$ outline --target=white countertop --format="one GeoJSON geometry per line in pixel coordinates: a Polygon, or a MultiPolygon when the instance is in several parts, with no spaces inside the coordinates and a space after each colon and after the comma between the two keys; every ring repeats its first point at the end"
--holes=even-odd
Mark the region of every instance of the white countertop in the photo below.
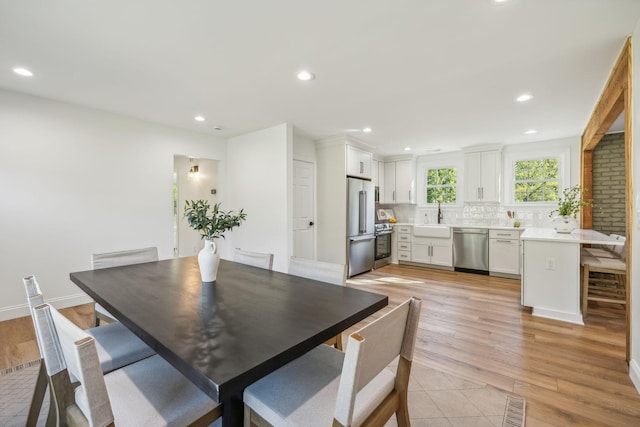
{"type": "Polygon", "coordinates": [[[557,233],[553,228],[526,228],[524,232],[521,235],[521,240],[526,240],[556,242],[566,243],[587,244],[624,245],[624,242],[615,239],[607,235],[594,230],[584,229],[577,229],[570,233],[557,233]]]}
{"type": "Polygon", "coordinates": [[[491,225],[481,225],[459,224],[435,224],[431,223],[427,224],[419,223],[404,223],[398,222],[391,225],[396,226],[444,226],[452,228],[472,228],[483,229],[506,230],[517,230],[521,231],[525,230],[525,227],[520,227],[518,228],[514,227],[491,225]]]}

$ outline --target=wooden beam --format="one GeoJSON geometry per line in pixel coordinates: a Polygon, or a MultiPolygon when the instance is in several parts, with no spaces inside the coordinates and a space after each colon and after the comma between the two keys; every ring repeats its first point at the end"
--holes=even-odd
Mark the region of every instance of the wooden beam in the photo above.
{"type": "MultiPolygon", "coordinates": [[[[634,114],[632,106],[632,53],[631,38],[629,38],[626,44],[628,52],[626,60],[627,78],[628,82],[624,95],[625,121],[625,134],[624,138],[625,150],[625,177],[626,199],[626,252],[627,266],[626,273],[627,299],[626,322],[626,359],[629,363],[631,359],[631,334],[632,326],[630,312],[632,308],[631,291],[633,263],[629,261],[632,260],[633,232],[633,211],[639,207],[634,207],[632,172],[633,172],[632,154],[633,128],[633,120],[634,114]]],[[[640,327],[637,321],[635,327],[640,327]]]]}
{"type": "Polygon", "coordinates": [[[624,110],[625,105],[624,98],[625,91],[630,83],[629,72],[631,52],[630,48],[631,44],[630,36],[626,41],[600,97],[588,122],[582,137],[582,150],[593,150],[602,137],[609,129],[613,123],[624,110]]]}

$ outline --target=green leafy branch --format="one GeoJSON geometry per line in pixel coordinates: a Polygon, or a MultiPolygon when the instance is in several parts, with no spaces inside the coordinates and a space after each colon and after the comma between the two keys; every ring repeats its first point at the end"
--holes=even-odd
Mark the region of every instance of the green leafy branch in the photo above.
{"type": "Polygon", "coordinates": [[[563,190],[563,194],[558,201],[558,208],[550,213],[549,216],[551,217],[556,213],[561,216],[570,216],[576,219],[581,207],[585,206],[594,207],[593,199],[586,200],[582,200],[582,196],[585,191],[578,185],[576,185],[563,190]]]}
{"type": "Polygon", "coordinates": [[[236,215],[233,211],[224,211],[220,210],[220,203],[216,203],[212,208],[207,200],[185,200],[184,216],[190,227],[195,230],[200,232],[201,239],[225,238],[224,232],[233,230],[234,227],[239,227],[242,221],[246,220],[246,214],[242,208],[236,215]]]}

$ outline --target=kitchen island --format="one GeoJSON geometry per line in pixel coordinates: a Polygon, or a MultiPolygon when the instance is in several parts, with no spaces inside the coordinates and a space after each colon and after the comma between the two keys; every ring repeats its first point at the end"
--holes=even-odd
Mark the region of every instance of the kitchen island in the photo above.
{"type": "Polygon", "coordinates": [[[578,229],[570,233],[558,233],[552,228],[526,228],[520,237],[521,241],[522,270],[521,279],[521,299],[522,305],[532,307],[532,314],[537,316],[550,318],[578,324],[583,324],[580,302],[580,291],[581,287],[580,272],[580,250],[582,244],[613,245],[618,245],[623,243],[595,230],[578,229]]]}

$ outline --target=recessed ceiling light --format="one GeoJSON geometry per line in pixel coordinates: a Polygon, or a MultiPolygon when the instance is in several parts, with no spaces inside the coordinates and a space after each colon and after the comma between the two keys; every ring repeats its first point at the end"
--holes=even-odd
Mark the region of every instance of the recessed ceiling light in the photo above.
{"type": "Polygon", "coordinates": [[[405,147],[404,150],[407,151],[411,151],[411,147],[405,147]]]}
{"type": "Polygon", "coordinates": [[[362,132],[367,133],[368,133],[372,132],[372,128],[368,127],[366,127],[362,129],[362,132]]]}
{"type": "Polygon", "coordinates": [[[205,120],[205,118],[203,116],[199,115],[197,116],[195,116],[194,119],[199,122],[204,122],[205,120]]]}
{"type": "Polygon", "coordinates": [[[510,0],[494,0],[495,3],[500,3],[507,2],[510,0]]]}
{"type": "Polygon", "coordinates": [[[526,131],[525,130],[525,134],[531,135],[537,133],[537,130],[531,129],[526,131]]]}
{"type": "Polygon", "coordinates": [[[29,77],[33,76],[33,73],[29,70],[25,68],[19,67],[13,69],[14,72],[19,75],[29,77]]]}
{"type": "Polygon", "coordinates": [[[315,77],[315,75],[308,71],[304,70],[297,73],[297,78],[300,80],[305,81],[309,81],[314,79],[315,77]]]}
{"type": "Polygon", "coordinates": [[[526,93],[524,94],[522,94],[516,98],[516,101],[519,102],[525,102],[531,100],[533,97],[533,95],[526,93]]]}

